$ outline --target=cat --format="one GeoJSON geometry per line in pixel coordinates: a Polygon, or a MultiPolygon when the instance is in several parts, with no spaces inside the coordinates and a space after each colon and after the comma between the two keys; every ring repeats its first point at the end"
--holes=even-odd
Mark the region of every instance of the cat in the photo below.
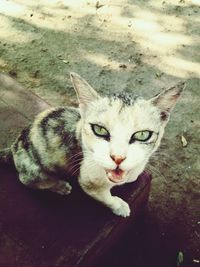
{"type": "Polygon", "coordinates": [[[124,217],[130,216],[130,207],[125,201],[116,196],[112,196],[110,191],[112,187],[135,181],[143,171],[151,156],[158,148],[171,112],[182,92],[184,88],[184,81],[171,88],[164,91],[150,99],[146,100],[127,93],[121,93],[105,96],[100,96],[85,80],[75,73],[70,73],[71,80],[77,96],[79,104],[79,108],[71,107],[64,107],[52,108],[37,115],[33,123],[23,130],[11,147],[11,150],[7,149],[5,157],[12,157],[17,170],[19,173],[19,180],[25,185],[33,188],[44,189],[48,189],[57,193],[66,195],[71,192],[71,186],[67,181],[60,179],[58,174],[61,173],[67,175],[78,176],[79,183],[83,190],[90,196],[111,209],[114,214],[124,217]]]}

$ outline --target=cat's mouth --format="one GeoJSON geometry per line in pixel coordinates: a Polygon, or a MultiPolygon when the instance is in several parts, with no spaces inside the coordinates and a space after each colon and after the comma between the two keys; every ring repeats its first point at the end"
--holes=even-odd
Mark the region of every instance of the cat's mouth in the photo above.
{"type": "Polygon", "coordinates": [[[116,169],[112,170],[107,170],[106,173],[109,180],[115,183],[119,183],[123,181],[124,180],[125,172],[126,171],[121,170],[118,166],[116,169]]]}

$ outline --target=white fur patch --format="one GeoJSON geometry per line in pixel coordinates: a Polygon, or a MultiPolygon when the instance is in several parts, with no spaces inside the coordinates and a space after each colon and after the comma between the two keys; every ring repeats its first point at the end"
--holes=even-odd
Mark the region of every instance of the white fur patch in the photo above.
{"type": "Polygon", "coordinates": [[[122,107],[121,101],[117,100],[110,102],[108,98],[102,98],[99,100],[94,102],[89,106],[86,114],[82,119],[81,137],[83,144],[83,149],[87,160],[94,163],[89,165],[90,171],[94,173],[97,165],[104,170],[109,169],[114,169],[117,167],[116,163],[112,160],[111,155],[115,155],[126,159],[120,164],[120,168],[128,173],[127,181],[131,179],[130,174],[132,174],[134,180],[144,168],[151,154],[156,150],[160,143],[161,136],[163,135],[163,130],[162,132],[163,125],[160,119],[158,110],[146,100],[139,100],[132,106],[128,106],[122,107]],[[154,131],[150,141],[144,143],[137,141],[131,144],[129,142],[132,135],[136,132],[145,130],[154,131]],[[110,140],[108,141],[94,134],[91,128],[91,123],[104,126],[110,132],[110,140]]]}

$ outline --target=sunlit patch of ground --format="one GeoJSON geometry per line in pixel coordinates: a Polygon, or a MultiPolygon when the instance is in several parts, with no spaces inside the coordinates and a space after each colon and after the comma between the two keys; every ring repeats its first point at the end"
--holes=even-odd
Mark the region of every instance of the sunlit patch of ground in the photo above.
{"type": "MultiPolygon", "coordinates": [[[[11,1],[1,0],[1,10],[2,16],[1,20],[2,26],[0,34],[2,40],[15,43],[28,42],[42,37],[40,33],[36,31],[34,27],[40,27],[44,29],[61,31],[67,34],[68,32],[73,34],[80,33],[79,27],[82,27],[82,34],[91,35],[90,25],[97,30],[93,35],[103,42],[104,40],[122,42],[128,38],[130,42],[136,42],[144,51],[157,56],[159,61],[148,62],[162,71],[168,74],[182,78],[192,76],[199,77],[200,73],[200,64],[194,59],[192,60],[187,58],[187,51],[191,46],[200,44],[198,32],[192,34],[188,34],[188,30],[195,21],[196,26],[200,21],[199,12],[199,1],[147,1],[146,6],[144,1],[130,1],[126,0],[120,1],[99,1],[99,8],[96,1],[22,1],[15,0],[11,1]],[[11,20],[11,18],[22,20],[32,25],[32,29],[26,30],[21,27],[14,27],[15,20],[11,20]],[[77,23],[82,20],[82,26],[77,23]],[[189,7],[194,7],[194,10],[189,7]]],[[[95,59],[95,63],[101,66],[104,59],[104,50],[101,58],[99,56],[99,63],[95,59]]],[[[91,58],[96,56],[91,54],[91,58]]]]}

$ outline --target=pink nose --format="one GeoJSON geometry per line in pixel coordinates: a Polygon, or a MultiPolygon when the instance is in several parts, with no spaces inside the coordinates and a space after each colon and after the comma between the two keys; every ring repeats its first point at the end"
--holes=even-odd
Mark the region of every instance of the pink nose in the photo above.
{"type": "Polygon", "coordinates": [[[123,162],[126,158],[126,157],[111,155],[110,156],[114,162],[118,165],[122,164],[120,163],[123,162]]]}

